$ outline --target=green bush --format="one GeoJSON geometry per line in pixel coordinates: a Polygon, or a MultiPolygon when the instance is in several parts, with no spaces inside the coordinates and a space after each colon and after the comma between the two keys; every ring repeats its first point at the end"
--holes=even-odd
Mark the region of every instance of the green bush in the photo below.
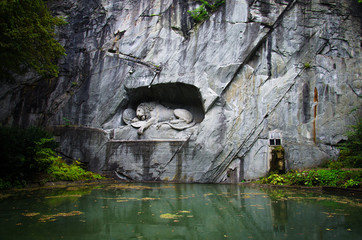
{"type": "Polygon", "coordinates": [[[50,165],[51,161],[46,159],[51,149],[55,149],[56,144],[53,140],[51,135],[45,131],[39,128],[31,128],[25,129],[10,127],[0,127],[0,151],[2,155],[0,163],[0,178],[4,181],[6,181],[16,185],[21,185],[33,179],[46,168],[50,165]]]}
{"type": "Polygon", "coordinates": [[[52,136],[44,130],[39,128],[31,128],[25,129],[10,127],[0,127],[0,151],[2,155],[0,163],[0,189],[12,187],[24,186],[28,183],[34,181],[39,181],[40,179],[51,180],[65,180],[69,181],[80,180],[97,179],[102,178],[101,176],[84,170],[80,167],[78,162],[77,162],[69,166],[55,153],[56,144],[52,136]]]}
{"type": "Polygon", "coordinates": [[[277,174],[274,174],[270,176],[271,180],[270,181],[271,184],[276,185],[283,185],[286,181],[281,175],[277,174]]]}
{"type": "Polygon", "coordinates": [[[0,189],[6,189],[12,187],[12,183],[10,181],[4,180],[0,178],[0,189]]]}
{"type": "Polygon", "coordinates": [[[209,16],[204,4],[201,5],[201,6],[193,10],[188,11],[193,19],[195,23],[199,23],[207,19],[209,16]]]}
{"type": "Polygon", "coordinates": [[[312,186],[320,186],[343,187],[355,187],[360,185],[362,181],[362,171],[355,171],[333,170],[322,169],[320,170],[314,170],[298,172],[299,171],[291,171],[284,175],[280,174],[272,174],[269,176],[258,181],[258,182],[263,184],[282,185],[289,185],[312,186]]]}
{"type": "Polygon", "coordinates": [[[337,170],[341,169],[343,167],[343,163],[342,163],[338,161],[331,161],[328,165],[328,167],[332,169],[337,170]]]}
{"type": "Polygon", "coordinates": [[[58,158],[50,167],[48,170],[49,178],[49,180],[54,181],[68,181],[87,180],[96,179],[100,179],[104,178],[101,175],[93,173],[89,171],[86,171],[80,167],[80,162],[76,161],[72,164],[71,165],[67,165],[61,158],[58,158]]]}
{"type": "Polygon", "coordinates": [[[286,179],[283,175],[274,173],[276,174],[271,174],[271,175],[265,178],[260,179],[258,182],[264,184],[281,185],[289,184],[288,183],[288,179],[286,179]]]}
{"type": "Polygon", "coordinates": [[[344,167],[349,168],[362,168],[362,120],[358,120],[360,121],[355,125],[351,126],[352,130],[348,132],[347,133],[348,140],[346,142],[339,144],[340,154],[338,161],[342,163],[344,167]]]}
{"type": "Polygon", "coordinates": [[[358,187],[360,185],[360,181],[357,181],[353,179],[350,179],[346,181],[343,185],[345,188],[352,187],[358,187]]]}

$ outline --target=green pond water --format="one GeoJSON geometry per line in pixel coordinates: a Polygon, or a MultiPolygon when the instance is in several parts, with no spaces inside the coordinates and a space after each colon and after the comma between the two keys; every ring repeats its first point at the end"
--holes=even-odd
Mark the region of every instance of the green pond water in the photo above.
{"type": "Polygon", "coordinates": [[[362,239],[362,200],[356,197],[331,195],[314,191],[291,189],[262,188],[238,185],[184,184],[119,184],[60,187],[53,189],[30,189],[4,193],[0,195],[0,239],[80,239],[107,239],[258,239],[262,240],[279,239],[362,239]]]}

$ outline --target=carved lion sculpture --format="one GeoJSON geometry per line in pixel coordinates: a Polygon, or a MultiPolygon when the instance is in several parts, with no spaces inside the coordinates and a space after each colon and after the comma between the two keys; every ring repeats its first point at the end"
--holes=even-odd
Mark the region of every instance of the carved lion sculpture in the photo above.
{"type": "Polygon", "coordinates": [[[139,128],[138,133],[140,135],[142,135],[144,131],[152,125],[156,124],[159,126],[163,124],[168,124],[172,128],[178,130],[183,130],[190,127],[194,126],[195,124],[192,113],[185,109],[171,109],[164,106],[158,103],[154,102],[146,102],[140,104],[137,108],[136,113],[136,117],[132,120],[131,125],[136,128],[139,128]]]}

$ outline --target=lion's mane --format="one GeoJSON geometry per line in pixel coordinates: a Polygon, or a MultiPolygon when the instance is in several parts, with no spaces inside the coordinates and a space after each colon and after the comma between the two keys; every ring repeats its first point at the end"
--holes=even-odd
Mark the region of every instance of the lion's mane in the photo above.
{"type": "Polygon", "coordinates": [[[157,104],[156,102],[141,102],[143,103],[139,104],[137,108],[142,108],[144,111],[145,117],[146,115],[146,120],[150,118],[151,118],[151,112],[156,108],[157,104]]]}

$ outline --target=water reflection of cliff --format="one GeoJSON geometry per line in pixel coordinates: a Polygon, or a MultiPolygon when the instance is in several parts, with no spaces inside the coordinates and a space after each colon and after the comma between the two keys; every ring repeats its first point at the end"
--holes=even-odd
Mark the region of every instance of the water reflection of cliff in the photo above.
{"type": "MultiPolygon", "coordinates": [[[[48,230],[44,231],[45,223],[37,224],[37,218],[29,219],[34,222],[28,230],[33,232],[50,233],[58,233],[66,239],[74,239],[77,235],[84,239],[224,239],[288,239],[292,238],[313,239],[329,239],[334,237],[341,239],[352,239],[356,236],[361,236],[362,232],[358,225],[362,212],[360,203],[348,199],[299,191],[291,191],[243,187],[236,185],[180,184],[116,184],[104,188],[94,189],[90,192],[73,199],[66,194],[64,200],[57,202],[56,209],[49,209],[49,214],[54,214],[58,211],[65,212],[78,211],[85,213],[78,216],[68,217],[65,221],[60,218],[46,226],[48,230]]],[[[27,211],[43,213],[41,209],[36,209],[37,205],[33,205],[34,210],[28,207],[27,211]]],[[[23,231],[25,237],[27,232],[23,231]]]]}
{"type": "Polygon", "coordinates": [[[87,231],[98,236],[107,236],[113,238],[117,236],[125,239],[152,236],[156,239],[201,239],[221,239],[226,236],[235,239],[282,239],[288,237],[312,234],[314,237],[323,238],[329,235],[324,229],[326,225],[335,228],[344,226],[344,215],[329,217],[322,213],[330,211],[322,205],[302,200],[293,193],[289,193],[289,198],[274,191],[264,191],[253,188],[245,188],[234,185],[187,185],[183,184],[169,185],[154,185],[149,188],[141,189],[113,189],[94,191],[90,198],[82,199],[82,204],[87,210],[87,231]],[[165,219],[160,217],[162,215],[171,217],[165,219]]]}
{"type": "MultiPolygon", "coordinates": [[[[160,238],[167,238],[171,236],[181,239],[196,239],[202,236],[206,239],[219,239],[225,236],[235,237],[246,236],[253,237],[257,239],[264,239],[268,237],[272,231],[273,221],[270,199],[266,193],[255,189],[248,189],[230,185],[187,185],[179,184],[169,188],[157,188],[140,190],[136,191],[132,190],[113,190],[107,194],[114,197],[104,197],[104,193],[97,202],[107,206],[107,211],[98,212],[100,208],[95,212],[91,213],[94,222],[99,222],[98,224],[92,224],[93,227],[98,226],[98,231],[102,232],[106,231],[110,234],[118,232],[120,227],[124,230],[121,232],[129,237],[144,236],[150,236],[151,233],[155,234],[160,238]],[[166,213],[175,214],[181,216],[174,219],[161,219],[160,215],[166,213]],[[123,229],[123,228],[115,223],[122,223],[127,225],[127,229],[123,229]],[[112,222],[114,224],[101,224],[100,222],[112,222]],[[103,215],[103,220],[98,218],[103,215]],[[106,230],[103,226],[108,226],[106,230]],[[183,212],[187,214],[179,213],[183,212]]],[[[94,201],[89,204],[94,205],[94,201]]]]}

